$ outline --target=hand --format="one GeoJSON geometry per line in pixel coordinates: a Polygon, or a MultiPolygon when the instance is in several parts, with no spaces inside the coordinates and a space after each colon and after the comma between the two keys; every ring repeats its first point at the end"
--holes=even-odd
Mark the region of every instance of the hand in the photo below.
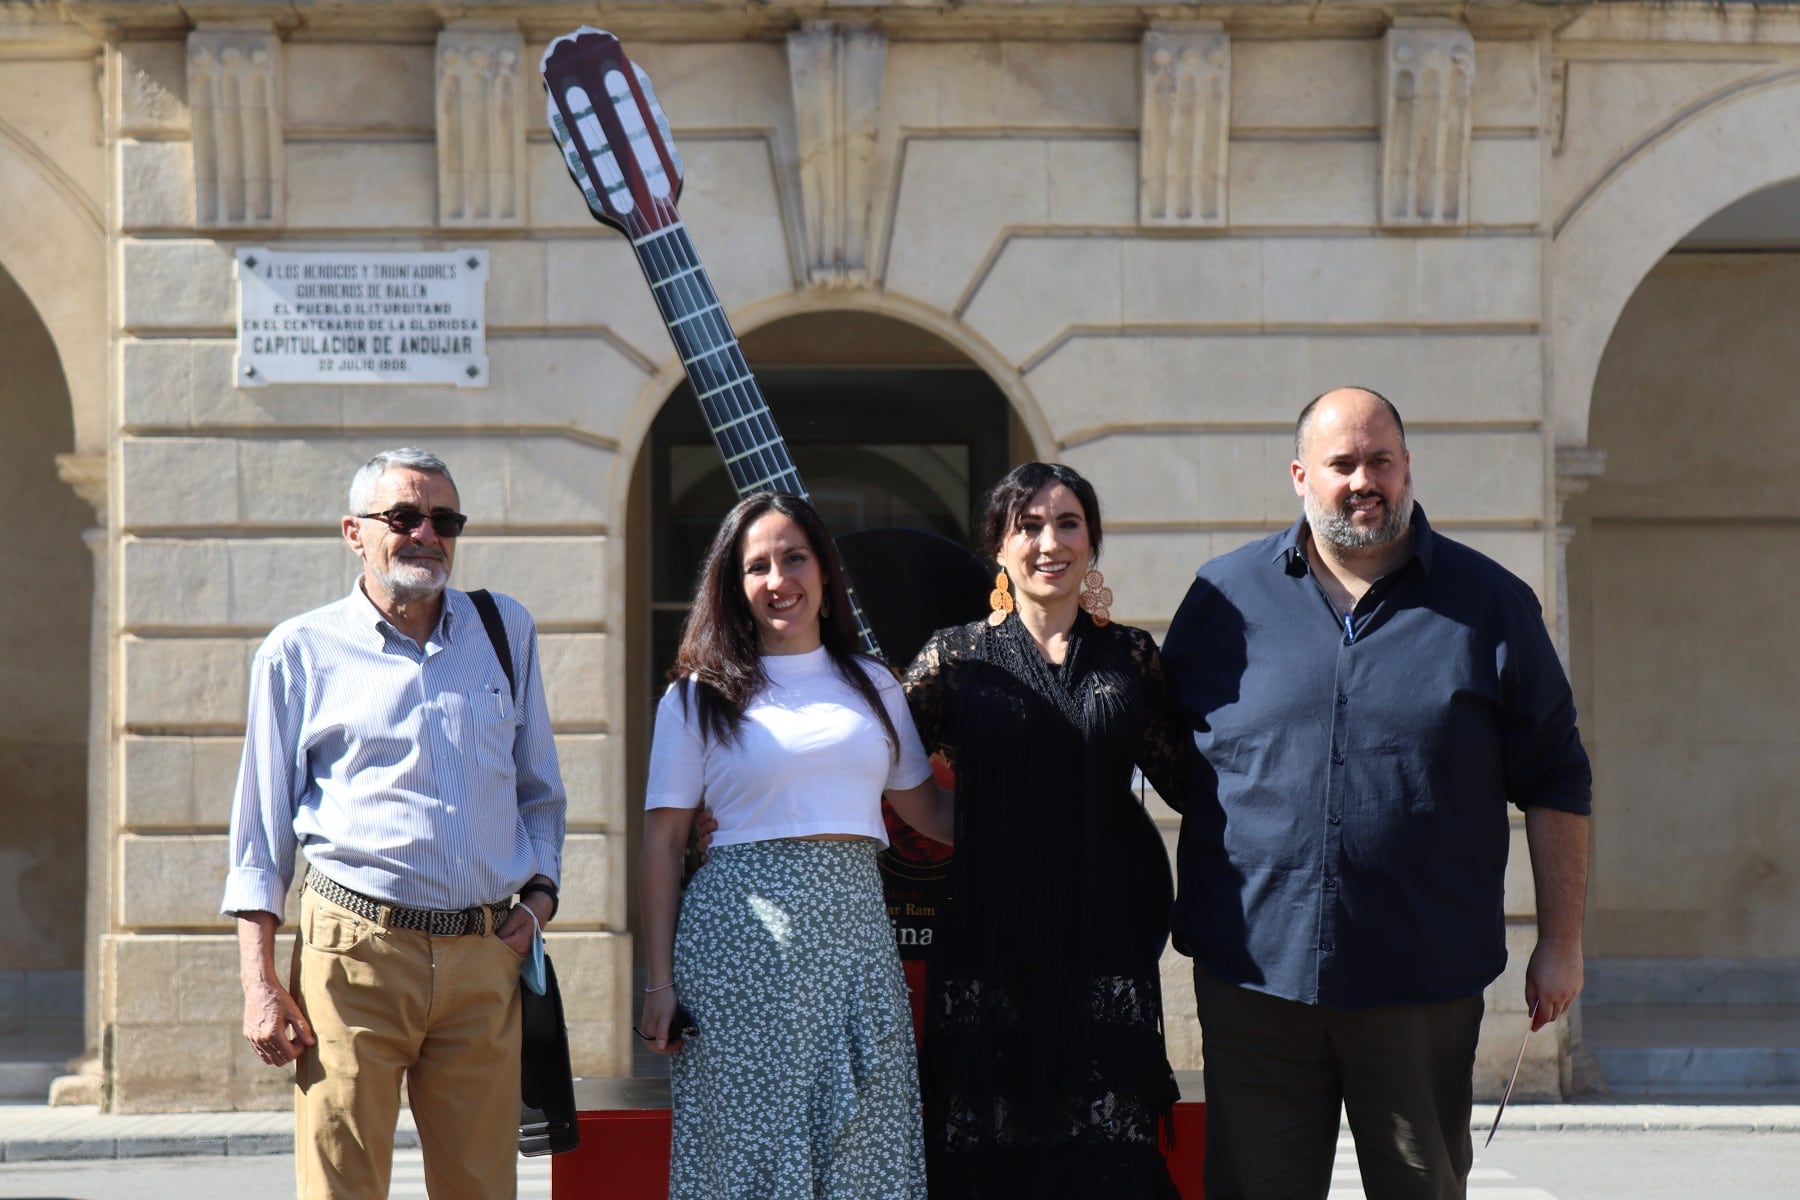
{"type": "Polygon", "coordinates": [[[1526,972],[1525,997],[1528,1008],[1536,1007],[1531,1027],[1534,1032],[1555,1021],[1567,1012],[1584,983],[1584,964],[1580,939],[1540,938],[1531,956],[1526,972]]]}
{"type": "Polygon", "coordinates": [[[677,1006],[676,988],[668,987],[645,994],[637,1031],[647,1042],[650,1049],[659,1054],[670,1054],[679,1048],[681,1040],[678,1035],[672,1038],[670,1028],[677,1006]]]}
{"type": "Polygon", "coordinates": [[[245,983],[245,1006],[243,1032],[261,1060],[273,1066],[281,1067],[297,1059],[306,1048],[316,1044],[316,1039],[306,1018],[288,991],[276,983],[268,981],[251,981],[245,983]]]}
{"type": "Polygon", "coordinates": [[[549,897],[540,892],[534,892],[524,898],[508,914],[494,932],[520,958],[529,955],[534,934],[538,928],[548,927],[552,905],[549,897]],[[532,918],[535,913],[537,920],[535,926],[532,918]],[[522,911],[529,908],[530,912],[522,911]]]}
{"type": "Polygon", "coordinates": [[[697,850],[700,862],[706,863],[713,836],[720,825],[707,804],[702,800],[701,804],[696,808],[690,833],[690,839],[697,850]]]}

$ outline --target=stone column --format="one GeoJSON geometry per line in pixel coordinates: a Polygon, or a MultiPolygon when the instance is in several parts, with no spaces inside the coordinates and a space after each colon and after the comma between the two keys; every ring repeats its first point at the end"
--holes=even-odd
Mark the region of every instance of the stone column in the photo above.
{"type": "Polygon", "coordinates": [[[1606,463],[1606,451],[1573,446],[1556,446],[1555,451],[1555,528],[1556,644],[1566,672],[1570,669],[1567,560],[1567,548],[1577,531],[1577,526],[1565,522],[1566,502],[1585,490],[1589,482],[1603,474],[1606,463]]]}
{"type": "Polygon", "coordinates": [[[111,630],[107,464],[105,454],[60,454],[56,460],[59,478],[95,509],[97,524],[82,535],[94,558],[90,622],[89,715],[87,746],[86,886],[83,949],[83,1053],[69,1064],[72,1073],[52,1081],[50,1104],[100,1104],[103,1096],[104,1082],[101,1043],[100,939],[110,930],[112,825],[110,799],[111,723],[109,718],[111,630]]]}

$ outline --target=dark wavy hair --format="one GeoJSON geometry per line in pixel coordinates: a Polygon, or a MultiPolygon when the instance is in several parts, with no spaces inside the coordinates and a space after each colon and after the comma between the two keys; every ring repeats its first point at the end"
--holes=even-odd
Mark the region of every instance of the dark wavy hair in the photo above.
{"type": "Polygon", "coordinates": [[[846,573],[835,543],[811,505],[795,495],[777,492],[757,492],[741,500],[725,517],[706,555],[694,602],[684,625],[680,649],[667,677],[681,684],[683,703],[696,703],[702,732],[719,743],[736,741],[747,706],[768,680],[761,662],[757,628],[743,587],[742,544],[748,527],[772,512],[789,517],[801,527],[822,573],[829,613],[820,617],[821,640],[841,678],[861,694],[888,735],[891,756],[898,754],[899,738],[878,688],[862,667],[856,626],[846,586],[846,573]]]}
{"type": "Polygon", "coordinates": [[[980,525],[983,548],[989,556],[997,560],[1004,540],[1014,529],[1020,515],[1036,494],[1046,486],[1061,483],[1072,491],[1082,506],[1092,549],[1097,562],[1103,535],[1100,504],[1093,486],[1077,472],[1066,465],[1033,461],[1014,468],[987,493],[984,499],[984,513],[980,525]]]}

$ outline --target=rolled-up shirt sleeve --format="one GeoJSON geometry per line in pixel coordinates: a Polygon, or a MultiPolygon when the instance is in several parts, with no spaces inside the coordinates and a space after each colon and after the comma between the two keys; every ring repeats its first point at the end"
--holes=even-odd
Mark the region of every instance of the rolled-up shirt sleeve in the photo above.
{"type": "Polygon", "coordinates": [[[307,786],[305,760],[300,745],[301,687],[280,646],[266,644],[255,656],[251,665],[245,744],[236,785],[229,835],[230,863],[221,910],[227,914],[267,911],[283,918],[286,894],[293,875],[296,844],[294,821],[296,807],[307,786]]]}
{"type": "Polygon", "coordinates": [[[547,706],[535,624],[522,606],[508,605],[523,617],[526,626],[523,637],[514,640],[526,650],[521,657],[523,718],[515,738],[513,754],[516,772],[516,793],[519,813],[534,851],[537,872],[561,888],[561,859],[566,830],[567,797],[561,774],[547,706]]]}
{"type": "Polygon", "coordinates": [[[1521,809],[1538,806],[1584,815],[1591,813],[1592,772],[1578,731],[1572,689],[1530,592],[1525,592],[1530,604],[1522,603],[1513,618],[1509,647],[1513,660],[1502,675],[1509,678],[1503,736],[1509,801],[1521,809]]]}

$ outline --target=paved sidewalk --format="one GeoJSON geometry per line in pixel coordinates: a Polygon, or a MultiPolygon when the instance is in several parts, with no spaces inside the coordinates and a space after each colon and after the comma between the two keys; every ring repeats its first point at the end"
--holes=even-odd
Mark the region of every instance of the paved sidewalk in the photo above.
{"type": "MultiPolygon", "coordinates": [[[[253,1112],[125,1115],[103,1114],[91,1106],[0,1105],[0,1162],[215,1155],[278,1154],[292,1152],[292,1114],[287,1112],[253,1112]]],[[[1705,1130],[1733,1132],[1800,1132],[1800,1104],[1720,1104],[1716,1105],[1583,1103],[1579,1104],[1512,1104],[1507,1111],[1500,1131],[1588,1131],[1705,1130]]],[[[412,1148],[418,1143],[410,1112],[403,1110],[395,1145],[412,1148]]],[[[1493,1120],[1493,1105],[1476,1105],[1471,1122],[1480,1140],[1493,1120]]]]}

